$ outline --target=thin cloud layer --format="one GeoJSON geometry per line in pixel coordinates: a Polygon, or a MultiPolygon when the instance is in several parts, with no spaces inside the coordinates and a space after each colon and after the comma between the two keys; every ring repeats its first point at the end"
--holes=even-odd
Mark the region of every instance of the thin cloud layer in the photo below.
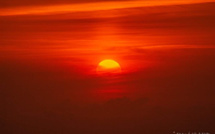
{"type": "Polygon", "coordinates": [[[215,33],[215,22],[214,2],[203,3],[207,1],[186,1],[180,0],[174,1],[92,1],[88,4],[88,0],[66,2],[68,1],[37,1],[27,2],[21,0],[15,4],[6,3],[0,10],[0,89],[0,127],[3,134],[66,134],[71,133],[80,134],[171,134],[175,132],[183,133],[214,132],[215,94],[214,78],[215,74],[215,42],[214,37],[215,33]],[[101,76],[96,73],[97,64],[104,59],[112,59],[118,62],[122,69],[122,74],[101,76]]]}
{"type": "Polygon", "coordinates": [[[2,9],[0,9],[0,15],[3,16],[12,15],[16,15],[41,14],[47,14],[66,13],[74,12],[87,11],[107,10],[114,9],[128,8],[137,7],[153,6],[166,5],[171,5],[184,4],[203,3],[208,2],[212,2],[213,0],[202,1],[202,0],[195,1],[191,0],[187,1],[171,1],[167,0],[161,1],[141,1],[137,0],[139,1],[123,1],[105,2],[107,1],[100,2],[96,2],[76,4],[61,4],[55,5],[50,4],[46,6],[42,5],[38,6],[33,5],[29,7],[17,6],[19,7],[2,7],[2,9]]]}

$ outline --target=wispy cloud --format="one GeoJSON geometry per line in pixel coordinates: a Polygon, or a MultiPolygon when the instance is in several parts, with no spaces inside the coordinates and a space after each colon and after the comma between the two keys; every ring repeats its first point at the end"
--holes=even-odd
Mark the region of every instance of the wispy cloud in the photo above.
{"type": "Polygon", "coordinates": [[[165,5],[184,4],[196,3],[209,2],[213,2],[214,0],[189,0],[184,1],[180,0],[174,1],[167,0],[157,1],[159,0],[152,1],[148,1],[150,0],[144,1],[136,0],[134,1],[119,1],[109,2],[105,1],[101,2],[83,3],[69,4],[61,4],[55,5],[57,4],[48,5],[44,5],[34,6],[36,5],[27,6],[9,7],[5,7],[7,8],[2,7],[0,10],[0,16],[17,15],[23,15],[40,14],[44,15],[49,14],[63,13],[74,12],[91,11],[106,10],[116,9],[127,8],[137,7],[156,6],[165,5]]]}

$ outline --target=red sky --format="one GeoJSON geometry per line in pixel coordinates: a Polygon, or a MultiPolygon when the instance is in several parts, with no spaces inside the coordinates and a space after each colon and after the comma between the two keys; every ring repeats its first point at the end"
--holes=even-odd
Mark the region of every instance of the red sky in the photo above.
{"type": "Polygon", "coordinates": [[[29,4],[28,1],[23,0],[23,1],[18,0],[16,5],[16,0],[12,2],[3,1],[1,10],[0,14],[1,16],[14,15],[38,14],[49,14],[64,13],[93,11],[105,10],[120,9],[127,8],[140,7],[168,5],[190,4],[199,3],[210,2],[214,2],[214,0],[179,0],[174,1],[164,0],[160,1],[156,0],[150,0],[146,1],[140,0],[135,0],[131,1],[127,0],[121,0],[117,1],[109,0],[102,0],[94,1],[82,0],[78,2],[76,1],[52,1],[50,4],[50,1],[31,1],[29,4]]]}
{"type": "Polygon", "coordinates": [[[48,134],[71,133],[83,134],[87,133],[120,134],[141,134],[146,133],[151,134],[181,132],[214,132],[213,119],[215,110],[214,99],[215,87],[214,83],[215,67],[215,42],[214,38],[215,32],[215,20],[214,1],[193,0],[163,1],[132,1],[90,0],[70,1],[65,0],[41,1],[12,0],[14,1],[0,1],[0,93],[0,105],[4,108],[0,112],[0,124],[3,128],[4,133],[29,133],[33,134],[44,133],[48,134]],[[118,75],[98,76],[96,70],[98,63],[105,59],[113,59],[120,64],[123,73],[118,75]]]}

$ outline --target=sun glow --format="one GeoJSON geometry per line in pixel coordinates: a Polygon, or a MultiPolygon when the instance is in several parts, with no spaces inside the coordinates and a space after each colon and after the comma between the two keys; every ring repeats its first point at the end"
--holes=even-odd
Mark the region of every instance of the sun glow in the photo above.
{"type": "Polygon", "coordinates": [[[109,59],[107,59],[102,61],[98,64],[97,71],[99,73],[120,73],[121,72],[121,68],[119,64],[119,63],[116,62],[116,61],[109,59]]]}

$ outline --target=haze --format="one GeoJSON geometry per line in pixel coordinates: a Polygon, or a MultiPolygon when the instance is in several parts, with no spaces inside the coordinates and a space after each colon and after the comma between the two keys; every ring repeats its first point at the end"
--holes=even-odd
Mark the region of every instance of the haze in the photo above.
{"type": "Polygon", "coordinates": [[[66,134],[70,133],[79,134],[162,134],[197,132],[206,132],[212,134],[214,129],[215,98],[214,100],[215,88],[214,80],[215,72],[215,42],[214,38],[215,32],[215,5],[215,1],[191,0],[186,0],[171,1],[167,0],[155,1],[140,1],[120,0],[116,1],[106,0],[83,0],[77,1],[59,0],[47,1],[37,0],[30,1],[22,0],[0,1],[0,105],[0,123],[2,134],[66,134]],[[122,74],[97,76],[96,69],[100,61],[105,59],[112,59],[120,63],[122,74]]]}

